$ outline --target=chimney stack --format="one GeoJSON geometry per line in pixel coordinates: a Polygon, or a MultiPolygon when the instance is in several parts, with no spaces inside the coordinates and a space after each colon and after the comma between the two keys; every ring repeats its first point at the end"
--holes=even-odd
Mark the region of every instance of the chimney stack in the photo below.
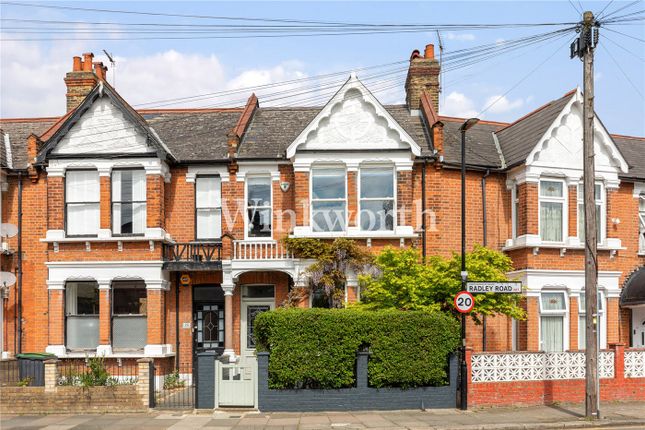
{"type": "Polygon", "coordinates": [[[416,110],[420,109],[421,97],[425,90],[428,94],[435,112],[439,113],[439,83],[440,63],[435,59],[434,52],[434,44],[428,44],[425,48],[423,57],[418,50],[414,50],[410,58],[410,64],[405,85],[406,95],[406,104],[410,110],[416,110]]]}
{"type": "Polygon", "coordinates": [[[82,59],[78,56],[73,57],[73,62],[72,71],[67,73],[64,79],[67,89],[66,97],[67,101],[67,112],[76,108],[92,90],[100,80],[105,80],[107,69],[101,62],[93,62],[94,53],[84,53],[82,59]]]}

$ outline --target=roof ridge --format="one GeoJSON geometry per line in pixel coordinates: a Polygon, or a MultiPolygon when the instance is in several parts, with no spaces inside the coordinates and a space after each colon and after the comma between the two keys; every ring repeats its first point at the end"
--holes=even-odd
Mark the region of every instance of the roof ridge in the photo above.
{"type": "Polygon", "coordinates": [[[645,137],[641,136],[635,136],[618,134],[610,133],[610,135],[612,138],[614,137],[632,139],[641,140],[645,141],[645,137]]]}
{"type": "MultiPolygon", "coordinates": [[[[479,119],[478,124],[495,125],[506,126],[510,124],[507,122],[496,121],[490,120],[480,120],[479,119]]],[[[467,119],[465,118],[455,117],[443,115],[437,115],[438,119],[456,122],[460,121],[464,121],[467,119]]]]}
{"type": "Polygon", "coordinates": [[[34,122],[57,121],[62,117],[60,116],[54,116],[50,117],[37,117],[29,118],[25,117],[13,118],[0,118],[0,123],[7,122],[34,122]]]}
{"type": "Polygon", "coordinates": [[[537,108],[521,117],[500,130],[497,131],[502,133],[502,131],[511,127],[533,115],[545,109],[550,106],[554,103],[572,95],[577,91],[577,87],[576,89],[571,90],[566,93],[561,97],[550,101],[537,108]]]}
{"type": "Polygon", "coordinates": [[[238,112],[243,111],[244,107],[232,107],[230,108],[172,108],[162,109],[154,108],[138,109],[134,109],[140,114],[165,113],[206,113],[229,112],[238,112]]]}

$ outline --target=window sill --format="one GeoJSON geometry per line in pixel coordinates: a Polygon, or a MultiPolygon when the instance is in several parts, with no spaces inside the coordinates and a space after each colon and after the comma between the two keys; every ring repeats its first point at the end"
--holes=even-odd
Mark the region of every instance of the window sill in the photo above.
{"type": "Polygon", "coordinates": [[[394,231],[364,231],[354,227],[350,227],[347,231],[329,232],[316,232],[312,231],[310,226],[301,226],[299,227],[295,227],[293,233],[289,237],[300,238],[327,238],[332,239],[340,237],[348,238],[363,239],[409,239],[416,238],[420,235],[416,234],[411,226],[396,226],[394,231]]]}
{"type": "MultiPolygon", "coordinates": [[[[506,240],[505,245],[501,250],[508,251],[527,248],[533,248],[535,253],[539,248],[552,249],[559,249],[562,257],[567,250],[584,250],[584,244],[576,237],[568,237],[566,242],[545,242],[541,240],[540,236],[536,235],[524,235],[516,238],[506,240]]],[[[620,250],[626,250],[627,248],[623,247],[620,239],[614,238],[606,238],[603,243],[598,244],[597,251],[608,251],[613,254],[620,250]]]]}
{"type": "Polygon", "coordinates": [[[158,241],[166,243],[172,243],[172,238],[166,233],[164,229],[158,228],[147,228],[145,233],[141,235],[113,235],[110,229],[100,229],[98,235],[92,236],[67,236],[64,230],[47,230],[45,238],[38,239],[41,243],[81,243],[88,242],[92,243],[99,242],[135,242],[158,241]]]}

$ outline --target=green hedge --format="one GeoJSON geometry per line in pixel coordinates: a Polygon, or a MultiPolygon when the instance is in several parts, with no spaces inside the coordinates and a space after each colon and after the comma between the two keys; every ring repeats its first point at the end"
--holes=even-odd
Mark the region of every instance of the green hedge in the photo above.
{"type": "Polygon", "coordinates": [[[270,351],[269,374],[269,386],[274,389],[293,388],[340,388],[353,386],[355,382],[355,363],[357,350],[369,346],[371,353],[368,369],[369,385],[375,387],[407,387],[441,385],[446,384],[448,355],[458,347],[460,326],[455,319],[443,313],[387,310],[383,311],[368,311],[353,309],[291,309],[274,310],[260,314],[254,322],[259,351],[270,351]]]}

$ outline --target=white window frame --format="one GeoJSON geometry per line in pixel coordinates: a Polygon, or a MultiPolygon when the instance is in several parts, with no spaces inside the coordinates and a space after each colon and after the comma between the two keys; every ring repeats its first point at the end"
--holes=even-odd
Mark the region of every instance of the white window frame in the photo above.
{"type": "Polygon", "coordinates": [[[394,165],[382,165],[374,164],[372,165],[364,165],[359,168],[357,184],[357,192],[358,206],[357,221],[359,229],[362,231],[381,232],[386,231],[396,231],[397,225],[397,172],[394,165]],[[377,230],[363,230],[360,217],[362,212],[362,200],[370,201],[393,200],[393,206],[392,212],[393,222],[393,226],[392,230],[385,229],[377,230]],[[365,198],[361,197],[361,175],[363,170],[391,170],[393,183],[393,197],[389,198],[374,197],[370,198],[365,198]]]}
{"type": "MultiPolygon", "coordinates": [[[[599,298],[598,300],[599,306],[597,311],[598,315],[597,325],[600,344],[600,349],[607,349],[607,302],[605,294],[603,291],[598,291],[599,298]]],[[[578,349],[583,350],[587,348],[581,342],[581,338],[580,334],[585,332],[586,327],[580,324],[581,317],[586,317],[586,310],[582,303],[581,297],[586,293],[581,291],[578,297],[578,349]]]]}
{"type": "Polygon", "coordinates": [[[217,241],[221,240],[222,224],[222,198],[221,185],[222,181],[220,175],[197,175],[195,179],[194,202],[195,202],[194,209],[194,223],[195,221],[194,229],[195,241],[217,241]],[[220,191],[220,206],[218,207],[215,206],[211,207],[199,207],[197,199],[197,187],[199,179],[212,179],[216,177],[219,181],[220,191]],[[198,233],[198,213],[199,209],[208,209],[215,210],[219,209],[220,225],[220,237],[212,238],[200,237],[198,233]]]}
{"type": "Polygon", "coordinates": [[[639,220],[639,253],[645,253],[645,193],[640,193],[639,196],[639,216],[638,214],[639,220]]]}
{"type": "Polygon", "coordinates": [[[567,351],[569,348],[569,298],[567,292],[564,290],[553,290],[543,289],[538,297],[540,318],[538,326],[539,336],[539,349],[543,352],[542,325],[542,316],[555,316],[562,317],[563,321],[562,328],[563,332],[562,341],[562,351],[567,351]],[[550,294],[548,293],[562,294],[563,296],[564,310],[547,310],[543,309],[542,296],[544,294],[550,294]]]}
{"type": "Polygon", "coordinates": [[[98,169],[88,168],[86,169],[70,169],[65,172],[64,191],[64,219],[65,235],[68,237],[97,237],[100,229],[100,177],[98,169]],[[97,189],[96,200],[79,202],[69,202],[68,189],[67,191],[69,176],[75,172],[96,172],[96,187],[97,189]],[[78,205],[80,204],[91,204],[96,206],[97,222],[95,231],[90,233],[76,234],[69,234],[69,218],[68,205],[78,205]]]}
{"type": "Polygon", "coordinates": [[[565,180],[558,178],[545,177],[539,179],[538,188],[538,234],[542,242],[547,243],[553,243],[560,244],[566,242],[568,235],[568,188],[565,180]],[[549,241],[542,239],[541,203],[562,203],[562,239],[559,241],[549,241]],[[562,197],[541,196],[541,184],[544,182],[558,182],[562,184],[562,197]]]}
{"type": "MultiPolygon", "coordinates": [[[[145,181],[147,182],[147,177],[144,168],[116,168],[112,170],[110,177],[111,197],[111,203],[110,207],[111,215],[111,225],[112,235],[117,236],[144,236],[147,227],[147,223],[145,220],[142,230],[138,232],[134,232],[134,225],[132,233],[115,233],[116,227],[115,218],[116,220],[115,211],[115,205],[120,204],[120,205],[127,204],[139,204],[143,205],[145,213],[143,218],[147,220],[147,184],[144,184],[144,200],[136,200],[133,198],[129,201],[124,201],[122,196],[117,202],[114,198],[115,193],[114,190],[115,174],[118,172],[130,171],[143,172],[145,181]]],[[[134,211],[133,216],[134,218],[134,211]]]]}
{"type": "MultiPolygon", "coordinates": [[[[598,244],[604,243],[606,238],[606,223],[607,219],[606,208],[606,188],[602,182],[596,181],[594,185],[594,193],[595,195],[595,187],[600,185],[600,199],[596,199],[594,195],[594,199],[596,206],[600,206],[600,211],[599,215],[600,223],[600,229],[597,233],[598,244]]],[[[576,190],[577,192],[576,210],[577,218],[576,233],[579,240],[582,241],[583,236],[581,233],[579,226],[579,222],[581,218],[581,210],[580,205],[583,205],[582,211],[582,216],[584,216],[584,205],[583,184],[579,183],[576,190]]]]}
{"type": "Polygon", "coordinates": [[[511,203],[512,226],[512,239],[516,239],[518,237],[519,227],[519,216],[518,211],[519,207],[518,184],[514,182],[511,191],[511,203]]]}
{"type": "Polygon", "coordinates": [[[323,165],[313,166],[310,171],[309,180],[309,203],[310,207],[309,214],[309,224],[312,232],[332,235],[346,233],[348,229],[349,210],[348,205],[348,179],[346,166],[340,165],[333,165],[323,165]],[[329,230],[331,231],[316,231],[314,228],[314,214],[313,205],[314,201],[325,202],[344,202],[345,208],[345,212],[344,229],[337,231],[329,230]],[[322,171],[325,170],[344,170],[344,197],[341,199],[314,199],[313,194],[313,178],[316,171],[322,171]]]}
{"type": "Polygon", "coordinates": [[[274,213],[273,206],[274,202],[273,183],[273,179],[270,175],[262,174],[249,173],[245,176],[244,187],[244,214],[243,212],[244,220],[244,236],[245,240],[260,241],[272,241],[273,237],[274,227],[273,223],[274,219],[274,213]],[[263,237],[248,236],[249,230],[248,207],[248,179],[256,179],[258,178],[267,179],[269,183],[271,206],[254,206],[255,208],[264,209],[270,209],[271,213],[271,236],[263,237]]]}

